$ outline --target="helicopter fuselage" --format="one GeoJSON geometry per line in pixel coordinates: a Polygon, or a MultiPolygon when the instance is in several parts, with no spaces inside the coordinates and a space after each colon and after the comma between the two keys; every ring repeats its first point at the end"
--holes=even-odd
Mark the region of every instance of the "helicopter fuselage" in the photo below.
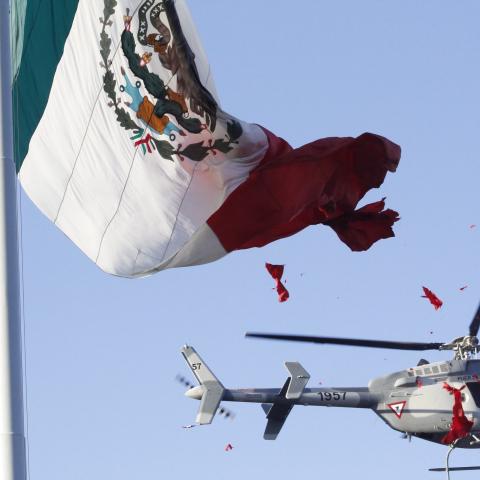
{"type": "MultiPolygon", "coordinates": [[[[480,360],[455,360],[432,363],[424,363],[415,367],[372,380],[369,384],[368,388],[371,393],[381,396],[380,400],[373,409],[391,428],[432,442],[442,443],[442,439],[450,429],[452,420],[453,397],[444,387],[445,383],[457,388],[466,385],[462,393],[462,404],[466,417],[474,422],[471,433],[478,436],[480,429],[480,360]]],[[[473,441],[469,437],[459,440],[456,446],[460,448],[480,448],[480,442],[473,441]]]]}
{"type": "Polygon", "coordinates": [[[443,438],[451,427],[454,398],[444,387],[444,382],[455,388],[466,387],[462,392],[462,404],[466,417],[474,423],[470,435],[457,441],[456,448],[480,448],[480,360],[467,359],[430,363],[421,360],[420,365],[371,380],[366,388],[305,388],[310,375],[296,362],[285,362],[290,375],[282,389],[274,388],[225,389],[191,347],[185,347],[182,352],[201,385],[186,391],[188,397],[202,400],[199,416],[209,410],[208,421],[198,423],[210,423],[214,415],[220,401],[260,403],[267,415],[268,422],[264,438],[275,439],[282,427],[290,411],[295,405],[355,408],[367,408],[372,410],[390,427],[407,435],[442,444],[443,438]],[[213,404],[208,397],[214,397],[213,404]]]}

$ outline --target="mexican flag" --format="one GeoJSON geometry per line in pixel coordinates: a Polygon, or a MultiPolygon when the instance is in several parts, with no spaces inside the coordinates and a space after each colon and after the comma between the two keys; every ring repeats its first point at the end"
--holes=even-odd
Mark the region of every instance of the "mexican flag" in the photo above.
{"type": "Polygon", "coordinates": [[[293,150],[288,143],[259,125],[246,123],[223,111],[217,97],[210,67],[184,0],[12,0],[13,97],[16,164],[21,185],[39,209],[105,272],[128,277],[144,276],[166,268],[194,265],[213,261],[234,250],[261,246],[315,224],[329,225],[352,250],[366,250],[378,239],[393,236],[392,226],[398,215],[380,201],[356,210],[357,204],[369,189],[380,187],[388,171],[395,171],[400,155],[399,147],[383,137],[367,133],[357,138],[326,138],[293,150]]]}

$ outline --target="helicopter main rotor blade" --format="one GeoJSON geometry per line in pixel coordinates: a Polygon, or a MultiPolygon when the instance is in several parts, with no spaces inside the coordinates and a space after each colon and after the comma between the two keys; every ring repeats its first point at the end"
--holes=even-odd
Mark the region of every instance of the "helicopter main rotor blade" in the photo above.
{"type": "Polygon", "coordinates": [[[376,348],[423,351],[424,350],[439,350],[443,343],[432,343],[410,342],[389,341],[362,339],[357,339],[330,337],[310,336],[301,335],[279,334],[259,333],[247,332],[245,335],[246,337],[289,341],[304,342],[320,344],[327,344],[376,348]]]}
{"type": "MultiPolygon", "coordinates": [[[[448,471],[465,471],[480,470],[480,466],[472,466],[470,467],[450,467],[449,466],[448,471]]],[[[429,471],[440,472],[445,472],[446,470],[446,468],[444,467],[442,468],[430,468],[429,471]]]]}
{"type": "Polygon", "coordinates": [[[480,324],[480,304],[475,315],[470,325],[470,336],[477,336],[479,330],[480,324]]]}

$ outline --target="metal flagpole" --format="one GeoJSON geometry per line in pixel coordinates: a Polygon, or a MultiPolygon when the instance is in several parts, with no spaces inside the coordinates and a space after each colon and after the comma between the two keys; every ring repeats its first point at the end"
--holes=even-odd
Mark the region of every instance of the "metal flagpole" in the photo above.
{"type": "Polygon", "coordinates": [[[0,480],[26,480],[26,441],[24,433],[22,355],[19,290],[19,263],[17,229],[16,191],[16,174],[13,156],[13,129],[12,112],[10,36],[10,0],[0,0],[0,178],[0,480]]]}

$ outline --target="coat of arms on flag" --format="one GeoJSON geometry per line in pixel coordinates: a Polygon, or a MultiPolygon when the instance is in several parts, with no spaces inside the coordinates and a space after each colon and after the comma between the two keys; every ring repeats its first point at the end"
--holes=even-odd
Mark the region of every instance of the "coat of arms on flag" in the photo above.
{"type": "Polygon", "coordinates": [[[234,118],[227,122],[227,131],[217,139],[213,135],[217,126],[218,103],[200,81],[194,55],[183,33],[174,2],[147,0],[133,13],[127,8],[124,17],[124,30],[121,36],[121,49],[128,62],[130,76],[122,66],[120,80],[115,79],[110,58],[112,42],[107,30],[115,13],[116,0],[105,0],[104,18],[100,18],[102,26],[100,37],[101,66],[104,70],[104,89],[110,99],[109,106],[113,108],[120,126],[133,132],[131,139],[136,147],[141,146],[143,153],[157,151],[161,157],[172,161],[175,154],[181,159],[186,157],[194,161],[201,161],[210,153],[229,153],[242,135],[242,126],[234,118]],[[208,139],[190,143],[187,136],[192,138],[206,129],[211,135],[208,139]],[[134,16],[137,20],[135,24],[136,36],[132,31],[134,16]],[[163,77],[156,72],[163,72],[163,77]],[[131,80],[130,75],[137,80],[131,80]]]}

